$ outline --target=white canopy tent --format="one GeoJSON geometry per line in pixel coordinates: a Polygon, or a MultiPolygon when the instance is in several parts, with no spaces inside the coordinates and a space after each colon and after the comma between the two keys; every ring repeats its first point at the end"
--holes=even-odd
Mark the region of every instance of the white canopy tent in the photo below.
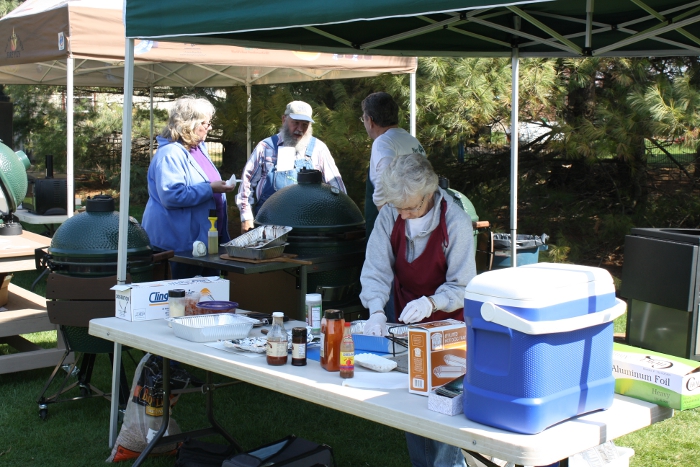
{"type": "MultiPolygon", "coordinates": [[[[28,0],[0,20],[0,37],[6,38],[6,54],[0,57],[0,84],[29,84],[66,85],[67,141],[67,199],[68,215],[72,216],[74,203],[73,104],[74,86],[123,87],[125,80],[125,36],[122,0],[28,0]]],[[[285,51],[218,45],[207,45],[146,40],[134,42],[132,78],[134,87],[151,89],[151,108],[154,86],[183,87],[212,87],[246,86],[248,97],[248,154],[251,150],[250,98],[252,85],[366,77],[384,73],[415,73],[417,59],[410,57],[378,57],[370,55],[285,51]]]]}

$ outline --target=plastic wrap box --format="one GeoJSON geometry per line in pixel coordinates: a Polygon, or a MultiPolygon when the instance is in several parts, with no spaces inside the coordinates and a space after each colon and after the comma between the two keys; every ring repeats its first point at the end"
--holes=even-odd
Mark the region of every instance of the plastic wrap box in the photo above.
{"type": "Polygon", "coordinates": [[[187,294],[195,292],[200,293],[202,301],[208,300],[223,301],[229,301],[229,281],[216,276],[210,277],[200,277],[185,279],[125,284],[112,287],[115,291],[116,309],[116,317],[130,321],[141,321],[169,318],[168,291],[172,289],[184,289],[187,294]]]}
{"type": "Polygon", "coordinates": [[[518,433],[535,434],[554,424],[586,412],[609,408],[613,401],[615,382],[612,371],[613,320],[625,312],[626,304],[616,298],[612,277],[604,269],[566,264],[539,263],[530,265],[487,272],[475,277],[466,287],[464,312],[467,325],[467,368],[464,384],[464,414],[470,420],[518,433]]]}
{"type": "Polygon", "coordinates": [[[451,398],[437,394],[434,390],[429,393],[428,400],[428,408],[433,411],[452,416],[464,413],[463,412],[463,394],[459,394],[458,396],[451,398]]]}
{"type": "Polygon", "coordinates": [[[613,354],[613,374],[616,379],[614,392],[631,397],[651,402],[663,406],[680,410],[690,409],[700,406],[700,362],[621,344],[615,343],[613,354]]]}
{"type": "Polygon", "coordinates": [[[466,328],[464,323],[456,320],[449,319],[440,321],[411,325],[408,329],[409,353],[408,359],[409,373],[409,392],[426,396],[434,389],[446,384],[464,374],[466,370],[466,328]]]}

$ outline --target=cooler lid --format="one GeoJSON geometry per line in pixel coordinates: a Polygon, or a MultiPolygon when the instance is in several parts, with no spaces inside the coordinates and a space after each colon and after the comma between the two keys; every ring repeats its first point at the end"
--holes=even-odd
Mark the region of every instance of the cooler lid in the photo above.
{"type": "Polygon", "coordinates": [[[470,281],[466,288],[465,299],[480,302],[489,301],[500,305],[530,308],[544,307],[585,298],[615,293],[614,283],[608,271],[601,268],[570,264],[550,263],[539,263],[513,268],[502,269],[482,273],[470,281]]]}

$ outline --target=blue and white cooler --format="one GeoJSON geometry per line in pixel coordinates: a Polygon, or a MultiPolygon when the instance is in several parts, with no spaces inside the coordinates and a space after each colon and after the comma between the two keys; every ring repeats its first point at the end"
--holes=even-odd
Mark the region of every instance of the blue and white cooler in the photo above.
{"type": "Polygon", "coordinates": [[[615,381],[612,372],[613,320],[625,312],[626,303],[616,298],[612,277],[605,269],[567,264],[540,263],[493,271],[476,276],[466,287],[464,314],[467,327],[467,369],[464,381],[464,413],[469,420],[518,433],[537,434],[550,426],[580,414],[610,407],[613,401],[615,381]]]}

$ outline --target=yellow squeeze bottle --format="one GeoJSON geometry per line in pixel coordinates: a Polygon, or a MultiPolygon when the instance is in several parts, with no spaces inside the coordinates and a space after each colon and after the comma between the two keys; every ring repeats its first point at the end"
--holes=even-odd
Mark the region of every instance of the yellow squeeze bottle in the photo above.
{"type": "Polygon", "coordinates": [[[211,210],[210,213],[210,217],[208,217],[211,223],[211,227],[208,233],[208,254],[218,254],[219,248],[218,235],[218,231],[216,225],[217,218],[215,215],[215,211],[211,210]]]}

